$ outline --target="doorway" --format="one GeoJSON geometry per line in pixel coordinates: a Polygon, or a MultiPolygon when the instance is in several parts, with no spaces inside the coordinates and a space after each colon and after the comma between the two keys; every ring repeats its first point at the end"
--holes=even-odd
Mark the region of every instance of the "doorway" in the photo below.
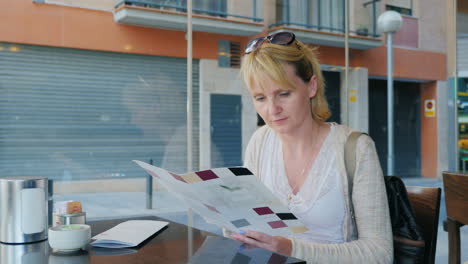
{"type": "MultiPolygon", "coordinates": [[[[420,87],[419,83],[394,81],[394,169],[395,175],[402,177],[419,177],[421,174],[421,155],[420,124],[421,120],[420,113],[420,87]]],[[[387,84],[386,80],[369,79],[369,133],[375,142],[381,165],[385,175],[387,175],[387,94],[387,84]]]]}
{"type": "Polygon", "coordinates": [[[219,167],[240,166],[242,165],[242,125],[241,118],[242,108],[241,95],[220,94],[211,94],[210,98],[211,104],[210,110],[211,120],[211,167],[215,168],[219,167]]]}

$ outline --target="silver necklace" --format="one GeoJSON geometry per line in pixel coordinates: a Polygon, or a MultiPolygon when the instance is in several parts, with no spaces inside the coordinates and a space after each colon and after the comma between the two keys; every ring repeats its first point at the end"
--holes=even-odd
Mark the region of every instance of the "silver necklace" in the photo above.
{"type": "MultiPolygon", "coordinates": [[[[316,158],[318,154],[317,152],[317,155],[314,157],[313,155],[308,161],[305,165],[301,172],[298,176],[297,178],[300,179],[302,179],[304,175],[305,172],[310,170],[311,165],[313,158],[316,158]]],[[[296,188],[298,188],[300,184],[300,181],[297,181],[293,186],[290,185],[291,188],[291,192],[288,197],[288,200],[291,201],[293,197],[294,193],[298,194],[297,193],[300,191],[298,190],[295,192],[296,188]]],[[[316,149],[317,146],[319,141],[320,141],[320,134],[321,130],[320,129],[320,125],[318,125],[317,140],[314,142],[313,149],[316,149]]],[[[306,179],[302,182],[302,184],[305,183],[306,179]]],[[[288,179],[288,185],[289,183],[289,177],[288,179]]]]}

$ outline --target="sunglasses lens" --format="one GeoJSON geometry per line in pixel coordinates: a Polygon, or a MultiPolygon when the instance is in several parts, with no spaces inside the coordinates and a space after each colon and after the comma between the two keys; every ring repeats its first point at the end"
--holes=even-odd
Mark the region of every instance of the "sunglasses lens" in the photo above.
{"type": "Polygon", "coordinates": [[[271,43],[281,45],[288,45],[292,43],[295,39],[295,37],[293,33],[289,32],[281,32],[271,36],[270,41],[271,43]]]}
{"type": "Polygon", "coordinates": [[[266,37],[258,37],[260,38],[256,38],[250,41],[249,42],[246,47],[245,52],[245,54],[248,54],[252,52],[258,48],[258,47],[262,42],[265,38],[266,37]]]}
{"type": "Polygon", "coordinates": [[[295,35],[293,33],[289,32],[281,32],[274,34],[267,37],[262,37],[256,38],[250,41],[247,45],[245,50],[245,54],[248,54],[254,51],[267,39],[270,43],[278,45],[288,45],[292,43],[295,39],[295,35]]]}

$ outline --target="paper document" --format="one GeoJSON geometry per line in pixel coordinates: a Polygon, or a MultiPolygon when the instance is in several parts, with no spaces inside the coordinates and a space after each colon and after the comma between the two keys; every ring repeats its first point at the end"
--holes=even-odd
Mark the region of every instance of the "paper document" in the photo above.
{"type": "Polygon", "coordinates": [[[131,220],[121,223],[110,229],[91,238],[96,240],[91,243],[92,246],[110,248],[118,248],[135,247],[148,238],[166,226],[168,222],[161,221],[147,220],[131,220]]]}
{"type": "Polygon", "coordinates": [[[290,212],[287,206],[283,205],[275,195],[255,176],[246,168],[241,167],[225,168],[218,168],[179,175],[140,161],[134,161],[172,193],[187,203],[187,205],[204,218],[207,222],[212,223],[236,233],[243,229],[251,229],[273,235],[289,236],[307,231],[306,227],[290,212]]]}

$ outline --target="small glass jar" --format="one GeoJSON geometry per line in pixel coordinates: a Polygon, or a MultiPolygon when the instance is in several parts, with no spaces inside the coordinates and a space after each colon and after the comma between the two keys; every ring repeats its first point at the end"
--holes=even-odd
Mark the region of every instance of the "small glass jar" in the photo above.
{"type": "Polygon", "coordinates": [[[85,211],[80,213],[72,214],[60,214],[54,213],[53,216],[53,226],[61,225],[80,224],[86,224],[86,215],[85,211]]]}

